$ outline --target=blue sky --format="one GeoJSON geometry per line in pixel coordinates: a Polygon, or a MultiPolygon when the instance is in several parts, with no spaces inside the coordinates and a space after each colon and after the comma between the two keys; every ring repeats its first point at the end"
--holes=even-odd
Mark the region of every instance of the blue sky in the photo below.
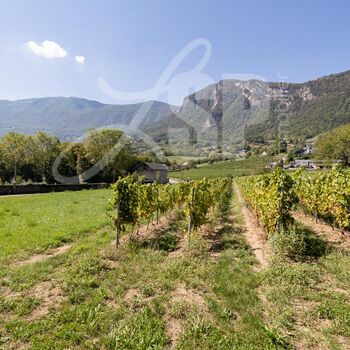
{"type": "MultiPolygon", "coordinates": [[[[97,84],[98,77],[103,77],[113,88],[125,92],[135,92],[152,89],[168,64],[181,49],[195,39],[204,38],[212,44],[211,58],[203,70],[204,79],[199,78],[194,87],[202,87],[210,81],[218,81],[226,74],[256,74],[272,81],[282,80],[293,82],[299,82],[350,69],[350,27],[349,23],[350,1],[281,1],[264,0],[246,1],[199,1],[189,0],[167,1],[163,0],[93,1],[34,1],[2,0],[0,4],[0,99],[17,99],[48,96],[76,96],[111,103],[126,102],[116,100],[105,94],[97,84]],[[65,57],[48,58],[40,54],[40,44],[46,40],[56,42],[66,53],[65,57]],[[74,56],[85,56],[85,63],[78,63],[74,56]],[[31,50],[27,43],[33,41],[39,50],[31,50]]],[[[173,79],[172,94],[163,93],[153,97],[179,105],[184,96],[188,94],[189,87],[179,79],[173,79]]],[[[196,48],[178,67],[173,77],[192,69],[202,57],[204,48],[196,48]]]]}

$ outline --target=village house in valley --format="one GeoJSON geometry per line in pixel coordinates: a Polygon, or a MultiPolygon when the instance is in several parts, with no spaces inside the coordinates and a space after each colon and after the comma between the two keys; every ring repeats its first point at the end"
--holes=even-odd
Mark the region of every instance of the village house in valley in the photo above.
{"type": "Polygon", "coordinates": [[[169,169],[166,164],[147,162],[143,162],[138,165],[135,169],[135,171],[138,176],[138,177],[142,179],[142,182],[147,183],[157,182],[163,184],[169,183],[168,174],[169,169]]]}

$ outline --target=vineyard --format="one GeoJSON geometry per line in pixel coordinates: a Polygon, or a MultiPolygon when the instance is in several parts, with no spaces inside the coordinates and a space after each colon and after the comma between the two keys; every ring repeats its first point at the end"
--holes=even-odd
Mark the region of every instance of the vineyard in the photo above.
{"type": "Polygon", "coordinates": [[[337,167],[329,171],[319,173],[315,176],[301,173],[297,173],[294,179],[295,186],[295,191],[298,197],[300,205],[304,208],[304,210],[315,217],[315,219],[320,219],[343,230],[350,228],[350,170],[337,167]]]}
{"type": "Polygon", "coordinates": [[[272,173],[261,176],[189,180],[170,185],[142,184],[133,176],[121,177],[110,189],[3,198],[0,202],[0,349],[78,349],[133,350],[166,349],[170,350],[215,349],[229,350],[274,349],[350,349],[350,306],[349,202],[349,170],[338,168],[325,172],[288,172],[278,168],[272,173]]]}
{"type": "Polygon", "coordinates": [[[254,177],[241,178],[239,181],[247,206],[256,214],[257,219],[269,234],[288,228],[293,222],[292,212],[299,204],[305,212],[312,215],[317,219],[321,219],[343,230],[350,228],[350,171],[337,167],[327,172],[320,172],[316,174],[309,174],[299,171],[292,175],[278,167],[271,175],[266,175],[254,177]]]}
{"type": "Polygon", "coordinates": [[[187,219],[187,233],[189,238],[192,231],[197,229],[207,222],[209,211],[213,209],[221,200],[229,189],[231,185],[231,178],[209,180],[205,179],[178,183],[173,185],[147,184],[142,184],[137,181],[134,176],[131,175],[124,178],[120,178],[112,187],[113,193],[110,203],[115,210],[115,214],[112,218],[116,228],[116,246],[119,247],[120,234],[126,231],[127,225],[132,225],[131,234],[135,227],[140,227],[141,222],[147,222],[149,227],[150,222],[156,217],[157,223],[160,215],[166,215],[175,210],[182,213],[187,219]]]}

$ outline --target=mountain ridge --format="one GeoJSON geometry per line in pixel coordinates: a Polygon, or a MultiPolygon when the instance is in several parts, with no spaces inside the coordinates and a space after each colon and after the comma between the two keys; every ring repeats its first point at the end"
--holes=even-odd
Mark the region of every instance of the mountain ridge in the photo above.
{"type": "Polygon", "coordinates": [[[159,101],[149,101],[133,104],[114,105],[77,97],[50,97],[26,99],[14,101],[0,100],[0,135],[12,131],[31,133],[41,130],[51,133],[68,140],[81,136],[89,129],[116,125],[122,128],[127,126],[140,108],[145,108],[146,112],[139,124],[140,128],[160,142],[182,148],[191,147],[203,147],[214,145],[221,147],[242,146],[246,141],[253,142],[274,138],[281,133],[281,125],[284,124],[283,137],[296,137],[305,138],[312,137],[342,124],[350,123],[350,70],[348,70],[301,83],[267,82],[255,79],[248,80],[226,79],[210,85],[184,98],[182,106],[175,106],[159,101]],[[283,113],[288,120],[280,121],[283,113]],[[189,135],[193,142],[187,143],[189,135]]]}
{"type": "Polygon", "coordinates": [[[157,101],[149,101],[135,104],[121,105],[106,104],[96,101],[73,97],[46,97],[42,98],[25,99],[14,101],[0,100],[0,124],[9,126],[0,130],[0,134],[4,134],[10,131],[14,131],[26,133],[34,133],[39,130],[42,130],[56,135],[63,139],[69,140],[82,135],[89,129],[113,125],[118,125],[121,127],[128,124],[141,106],[145,106],[148,111],[140,123],[149,123],[169,114],[178,107],[157,101]]]}

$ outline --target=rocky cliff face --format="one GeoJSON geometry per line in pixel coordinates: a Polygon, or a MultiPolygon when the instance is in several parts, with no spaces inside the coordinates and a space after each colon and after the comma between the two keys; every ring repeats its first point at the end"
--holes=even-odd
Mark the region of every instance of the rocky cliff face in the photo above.
{"type": "Polygon", "coordinates": [[[232,80],[223,80],[185,98],[182,106],[177,114],[179,118],[188,124],[197,132],[198,146],[204,146],[241,143],[245,140],[252,141],[262,136],[267,139],[274,138],[278,134],[285,136],[311,137],[345,123],[350,123],[350,72],[345,72],[301,84],[265,82],[257,80],[244,81],[232,80]]]}

